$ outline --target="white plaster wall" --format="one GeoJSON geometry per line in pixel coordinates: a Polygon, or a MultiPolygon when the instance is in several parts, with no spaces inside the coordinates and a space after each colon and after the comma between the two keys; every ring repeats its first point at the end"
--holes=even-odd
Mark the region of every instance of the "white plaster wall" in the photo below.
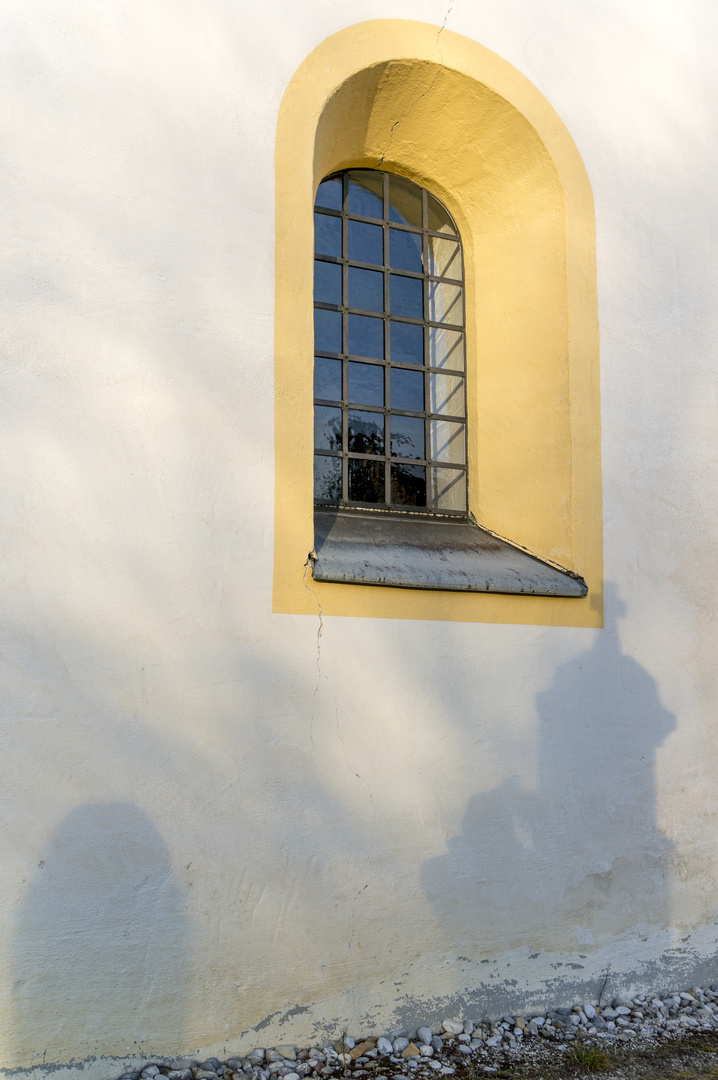
{"type": "Polygon", "coordinates": [[[312,0],[202,0],[5,0],[0,9],[0,169],[2,640],[0,959],[0,1044],[7,1069],[56,1064],[108,1079],[125,1068],[119,1058],[239,1049],[463,1011],[469,1015],[592,992],[610,963],[614,986],[675,984],[718,973],[716,810],[716,266],[716,8],[707,0],[312,0]],[[533,81],[564,119],[587,165],[596,200],[602,360],[607,629],[585,630],[325,618],[319,642],[317,619],[271,615],[273,499],[273,138],[279,100],[296,67],[323,38],[352,23],[384,15],[442,23],[496,51],[533,81]]]}

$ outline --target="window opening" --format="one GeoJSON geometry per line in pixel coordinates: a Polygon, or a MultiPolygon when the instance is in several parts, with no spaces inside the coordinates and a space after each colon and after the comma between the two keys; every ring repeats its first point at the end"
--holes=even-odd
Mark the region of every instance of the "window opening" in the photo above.
{"type": "Polygon", "coordinates": [[[462,250],[457,228],[443,205],[425,189],[404,178],[375,170],[351,170],[331,175],[319,185],[315,205],[314,360],[314,487],[316,505],[409,510],[413,512],[467,517],[467,453],[462,250]]]}

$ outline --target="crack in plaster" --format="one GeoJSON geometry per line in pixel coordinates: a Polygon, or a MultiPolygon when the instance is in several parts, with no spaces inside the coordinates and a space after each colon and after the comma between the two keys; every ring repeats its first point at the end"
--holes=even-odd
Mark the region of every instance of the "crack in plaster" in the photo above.
{"type": "Polygon", "coordinates": [[[606,973],[598,997],[598,1007],[602,1006],[601,1005],[601,1000],[604,992],[605,992],[611,971],[611,967],[610,962],[607,966],[606,973]]]}
{"type": "Polygon", "coordinates": [[[316,700],[321,678],[321,639],[323,631],[323,611],[320,599],[316,592],[306,580],[313,565],[313,560],[317,557],[313,549],[308,555],[304,566],[303,585],[310,592],[316,601],[318,612],[318,625],[316,641],[316,668],[317,674],[312,699],[312,705],[310,721],[310,740],[312,771],[314,781],[313,785],[314,803],[316,809],[316,774],[314,752],[314,725],[316,709],[316,700]]]}
{"type": "MultiPolygon", "coordinates": [[[[310,736],[312,767],[314,772],[314,738],[313,733],[317,698],[321,677],[321,639],[323,631],[323,611],[320,599],[307,580],[316,555],[312,550],[308,555],[304,566],[303,585],[311,593],[317,604],[319,622],[316,641],[317,654],[316,659],[317,676],[312,698],[312,708],[310,722],[310,736]]],[[[338,703],[335,702],[335,719],[337,738],[341,747],[347,770],[365,785],[371,808],[371,823],[368,855],[367,860],[370,870],[373,871],[373,852],[375,840],[376,818],[376,810],[370,785],[367,780],[352,768],[346,750],[341,732],[338,703]]],[[[357,891],[352,901],[351,918],[351,927],[348,950],[351,956],[356,935],[356,906],[360,896],[369,886],[369,881],[357,891]]],[[[316,782],[313,788],[316,794],[316,782]]],[[[353,987],[351,991],[353,997],[353,987]]]]}
{"type": "Polygon", "coordinates": [[[433,87],[444,68],[444,55],[439,46],[440,37],[446,27],[448,19],[452,11],[455,0],[450,0],[448,7],[441,25],[438,30],[436,40],[436,47],[439,53],[440,59],[440,66],[429,86],[409,107],[404,114],[395,121],[390,130],[387,146],[382,154],[378,164],[379,167],[383,165],[392,143],[394,132],[398,125],[406,119],[423,98],[427,96],[433,87]]]}
{"type": "MultiPolygon", "coordinates": [[[[335,702],[335,720],[337,737],[341,747],[347,769],[352,775],[364,784],[369,800],[372,814],[370,831],[369,848],[367,855],[367,861],[370,873],[370,880],[358,889],[351,902],[351,926],[348,944],[348,952],[350,964],[356,936],[356,906],[361,895],[369,886],[373,877],[373,851],[375,839],[376,813],[371,787],[367,780],[356,771],[350,763],[341,733],[338,704],[335,702]]],[[[356,1014],[356,1004],[355,989],[353,985],[349,990],[352,1003],[352,1014],[356,1014]]]]}

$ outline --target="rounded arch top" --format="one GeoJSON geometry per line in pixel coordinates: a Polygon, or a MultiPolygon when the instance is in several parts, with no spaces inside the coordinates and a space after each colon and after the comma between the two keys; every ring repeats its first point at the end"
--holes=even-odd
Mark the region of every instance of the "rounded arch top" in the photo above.
{"type": "MultiPolygon", "coordinates": [[[[510,63],[477,42],[436,25],[411,20],[381,19],[354,24],[322,41],[297,69],[285,92],[280,108],[278,128],[310,125],[316,132],[316,141],[312,140],[315,170],[321,172],[325,158],[346,157],[321,174],[358,164],[400,171],[397,159],[405,157],[400,128],[416,129],[418,119],[426,120],[426,106],[435,117],[420,142],[439,134],[437,146],[445,147],[458,126],[466,137],[482,127],[501,100],[532,129],[554,166],[573,208],[594,214],[589,180],[578,149],[562,120],[537,87],[510,63]],[[346,121],[344,146],[327,147],[327,121],[346,121]],[[456,115],[448,127],[439,128],[439,115],[444,121],[453,107],[456,115]],[[456,96],[469,91],[470,103],[456,96]],[[357,159],[357,146],[362,143],[363,159],[357,159]],[[364,103],[361,119],[357,114],[357,104],[364,103]]],[[[413,171],[416,165],[411,161],[402,165],[413,171]]]]}

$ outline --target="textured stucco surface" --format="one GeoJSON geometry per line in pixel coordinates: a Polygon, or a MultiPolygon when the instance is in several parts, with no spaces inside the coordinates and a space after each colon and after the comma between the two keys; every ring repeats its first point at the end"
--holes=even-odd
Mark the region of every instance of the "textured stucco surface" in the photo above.
{"type": "Polygon", "coordinates": [[[568,1002],[600,985],[608,966],[615,989],[718,979],[716,656],[716,172],[716,10],[708,1],[468,0],[314,0],[310,3],[176,0],[34,0],[1,7],[0,285],[4,299],[0,372],[2,604],[0,762],[0,1045],[6,1069],[108,1078],[133,1056],[245,1048],[459,1011],[492,1012],[524,1003],[568,1002]],[[603,630],[324,617],[272,615],[274,133],[281,96],[299,64],[323,39],[354,22],[381,17],[420,19],[471,37],[515,65],[556,108],[585,160],[597,207],[607,627],[603,630]]]}

